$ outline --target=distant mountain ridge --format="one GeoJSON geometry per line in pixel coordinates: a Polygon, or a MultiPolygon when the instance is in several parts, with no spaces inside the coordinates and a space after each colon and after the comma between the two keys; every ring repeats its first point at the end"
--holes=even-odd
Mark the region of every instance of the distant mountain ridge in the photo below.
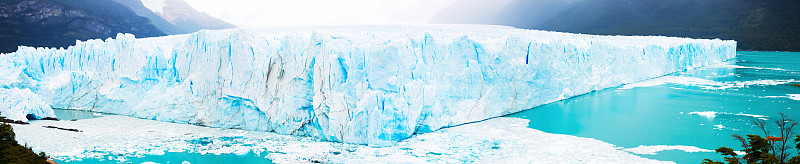
{"type": "Polygon", "coordinates": [[[541,24],[549,21],[571,7],[576,3],[582,0],[503,0],[509,2],[499,10],[492,10],[482,6],[489,5],[495,6],[494,1],[472,0],[459,0],[456,4],[460,4],[464,3],[470,5],[454,5],[444,9],[431,20],[432,23],[443,24],[481,24],[502,25],[523,28],[528,28],[537,27],[541,24]]]}
{"type": "Polygon", "coordinates": [[[776,51],[800,51],[800,1],[794,0],[771,0],[767,1],[751,0],[671,0],[667,1],[657,0],[583,0],[553,19],[536,27],[527,27],[539,29],[572,32],[611,35],[660,35],[711,39],[716,38],[738,40],[738,49],[747,50],[776,51]]]}
{"type": "Polygon", "coordinates": [[[187,32],[181,29],[175,25],[161,17],[159,14],[157,14],[146,7],[143,4],[140,0],[112,0],[128,7],[139,16],[145,17],[149,19],[153,25],[166,34],[177,34],[187,32]]]}
{"type": "Polygon", "coordinates": [[[159,9],[153,9],[146,7],[142,0],[113,0],[130,8],[140,16],[146,17],[152,21],[154,25],[167,34],[182,34],[195,32],[204,29],[220,29],[235,28],[236,26],[211,16],[205,13],[197,11],[184,1],[182,0],[153,0],[160,2],[159,9]]]}
{"type": "Polygon", "coordinates": [[[64,47],[75,44],[75,40],[83,40],[95,38],[106,38],[121,33],[130,33],[140,37],[161,36],[165,34],[153,26],[147,18],[138,16],[125,6],[109,1],[87,0],[2,0],[0,4],[0,37],[0,52],[6,53],[16,51],[17,47],[21,45],[44,47],[64,47]]]}
{"type": "MultiPolygon", "coordinates": [[[[505,25],[521,28],[578,33],[608,35],[654,35],[714,39],[715,38],[738,40],[738,48],[742,50],[783,51],[800,51],[800,1],[792,0],[772,0],[768,1],[750,0],[643,0],[517,0],[508,4],[504,10],[494,14],[491,21],[483,21],[479,23],[505,25]]],[[[434,23],[462,23],[438,19],[434,19],[434,23]]],[[[445,11],[439,15],[455,15],[445,11]]]]}
{"type": "Polygon", "coordinates": [[[219,29],[236,27],[228,23],[197,11],[181,0],[164,0],[165,4],[161,14],[157,14],[145,7],[140,0],[1,0],[0,5],[0,53],[15,52],[18,46],[50,47],[65,47],[74,45],[76,40],[103,39],[116,36],[117,33],[130,33],[138,37],[151,37],[195,32],[201,29],[219,29]]]}

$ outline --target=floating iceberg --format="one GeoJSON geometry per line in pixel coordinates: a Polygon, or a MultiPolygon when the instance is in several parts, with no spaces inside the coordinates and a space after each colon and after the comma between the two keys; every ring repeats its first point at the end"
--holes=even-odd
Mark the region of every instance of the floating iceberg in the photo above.
{"type": "Polygon", "coordinates": [[[390,145],[416,134],[504,115],[593,91],[661,76],[678,71],[719,63],[735,57],[736,41],[730,41],[648,36],[600,36],[526,30],[494,26],[432,25],[428,26],[363,26],[279,28],[252,30],[201,31],[194,34],[138,39],[129,34],[120,34],[114,39],[81,41],[66,49],[57,49],[22,47],[16,52],[0,56],[0,70],[5,76],[0,81],[2,88],[29,90],[52,108],[74,109],[119,114],[162,121],[317,137],[324,140],[380,146],[390,145]]]}

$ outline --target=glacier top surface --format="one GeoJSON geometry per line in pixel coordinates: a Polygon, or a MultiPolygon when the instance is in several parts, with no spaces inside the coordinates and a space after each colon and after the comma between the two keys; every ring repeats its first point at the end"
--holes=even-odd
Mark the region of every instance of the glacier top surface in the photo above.
{"type": "MultiPolygon", "coordinates": [[[[579,41],[579,40],[594,39],[608,40],[618,44],[637,45],[670,44],[705,43],[736,42],[732,40],[708,39],[697,39],[680,37],[658,36],[634,36],[612,35],[598,35],[537,30],[521,29],[507,26],[493,25],[442,24],[431,24],[427,25],[359,25],[343,26],[339,25],[335,26],[298,26],[276,27],[244,28],[240,28],[217,30],[205,30],[222,35],[245,31],[251,34],[266,36],[271,36],[275,34],[309,33],[328,34],[333,34],[352,37],[355,36],[367,36],[385,39],[395,39],[405,35],[409,35],[431,33],[437,33],[436,37],[459,36],[463,36],[467,34],[480,34],[480,36],[487,38],[497,38],[513,36],[516,37],[534,37],[538,39],[545,40],[579,41]]],[[[140,40],[180,40],[191,36],[193,34],[184,34],[159,37],[144,38],[140,40]]],[[[352,40],[355,41],[369,41],[372,39],[364,38],[358,38],[366,40],[352,40]]]]}

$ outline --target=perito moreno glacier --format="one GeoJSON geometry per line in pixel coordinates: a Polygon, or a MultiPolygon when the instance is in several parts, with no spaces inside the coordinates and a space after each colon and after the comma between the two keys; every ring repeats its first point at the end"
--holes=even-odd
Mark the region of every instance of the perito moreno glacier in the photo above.
{"type": "Polygon", "coordinates": [[[52,108],[82,110],[127,115],[147,119],[225,128],[231,128],[315,137],[325,140],[379,146],[390,145],[413,135],[508,114],[593,91],[661,76],[675,72],[722,62],[735,57],[736,42],[732,41],[646,36],[599,36],[528,30],[494,26],[429,25],[422,26],[292,27],[246,30],[201,31],[193,34],[137,39],[131,34],[119,34],[114,39],[80,41],[74,46],[64,49],[21,47],[17,52],[0,55],[0,112],[7,118],[26,121],[30,118],[55,117],[52,108]]]}

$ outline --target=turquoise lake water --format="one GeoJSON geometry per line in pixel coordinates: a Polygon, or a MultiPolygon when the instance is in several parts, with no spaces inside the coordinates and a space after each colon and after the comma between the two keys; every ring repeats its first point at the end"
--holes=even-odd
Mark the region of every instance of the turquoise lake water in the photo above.
{"type": "MultiPolygon", "coordinates": [[[[778,112],[786,113],[791,119],[800,120],[800,100],[795,100],[789,94],[800,94],[800,87],[789,85],[800,83],[800,71],[800,53],[770,52],[739,52],[737,58],[724,66],[696,69],[669,75],[709,80],[704,83],[690,83],[680,82],[626,89],[616,88],[605,89],[507,116],[532,120],[529,127],[550,133],[565,134],[598,139],[625,148],[658,145],[679,145],[692,146],[712,150],[721,146],[731,147],[740,151],[739,143],[729,136],[733,134],[761,134],[751,122],[759,116],[771,123],[775,120],[778,112]],[[703,112],[707,115],[689,114],[693,112],[703,112]],[[707,114],[717,112],[712,116],[707,114]],[[717,85],[709,84],[714,81],[717,85]]],[[[223,155],[188,153],[174,153],[170,152],[163,155],[149,155],[142,157],[128,157],[123,163],[141,163],[145,162],[166,163],[181,163],[185,161],[193,164],[218,163],[270,163],[263,155],[250,154],[241,156],[231,154],[223,155]]],[[[673,161],[680,163],[698,163],[705,158],[720,160],[721,156],[711,152],[703,152],[689,153],[677,150],[660,151],[655,155],[639,155],[646,158],[673,161]]],[[[103,115],[86,112],[66,110],[55,110],[58,117],[66,120],[95,118],[103,115]]],[[[58,161],[60,163],[121,163],[112,159],[88,159],[68,162],[58,161]]]]}
{"type": "Polygon", "coordinates": [[[209,154],[203,155],[198,153],[168,152],[163,155],[149,155],[142,157],[128,157],[123,161],[117,160],[113,157],[100,159],[84,159],[80,161],[72,161],[68,162],[62,161],[55,161],[59,163],[89,163],[93,164],[114,163],[128,163],[137,164],[149,162],[163,164],[180,164],[184,163],[197,164],[271,164],[271,162],[262,155],[258,155],[251,153],[246,155],[226,154],[215,155],[209,154]]]}
{"type": "Polygon", "coordinates": [[[69,121],[70,120],[78,120],[95,118],[102,117],[103,114],[84,111],[77,110],[61,109],[53,109],[55,115],[61,120],[69,121]]]}
{"type": "MultiPolygon", "coordinates": [[[[244,163],[251,164],[271,164],[272,162],[268,159],[266,159],[265,154],[259,154],[249,153],[245,155],[227,154],[222,154],[218,155],[212,154],[206,154],[183,152],[166,152],[162,155],[146,155],[139,157],[124,157],[122,161],[121,158],[116,156],[105,156],[104,158],[96,159],[91,158],[72,161],[54,160],[57,162],[62,164],[69,163],[92,164],[107,164],[126,163],[137,164],[149,162],[163,164],[180,164],[184,163],[197,164],[240,164],[244,163]]],[[[107,114],[105,114],[78,110],[54,109],[54,112],[60,120],[78,120],[102,117],[107,114]]]]}
{"type": "MultiPolygon", "coordinates": [[[[740,144],[730,135],[763,134],[751,123],[754,118],[743,114],[762,115],[771,126],[780,111],[795,120],[800,120],[800,100],[792,100],[788,94],[800,94],[800,88],[789,84],[767,85],[747,85],[771,80],[783,81],[800,80],[800,53],[778,52],[738,52],[737,58],[729,62],[731,66],[719,68],[702,68],[674,74],[672,76],[694,77],[729,84],[742,84],[737,87],[722,89],[689,84],[669,84],[628,89],[611,88],[542,106],[508,116],[529,119],[531,127],[545,132],[593,138],[622,147],[629,148],[654,145],[687,145],[712,150],[724,146],[741,150],[740,144]],[[712,117],[704,117],[690,112],[718,112],[712,117]]],[[[646,158],[674,161],[678,163],[698,163],[705,158],[721,160],[721,156],[712,152],[689,153],[677,150],[661,151],[656,155],[639,155],[646,158]]]]}

